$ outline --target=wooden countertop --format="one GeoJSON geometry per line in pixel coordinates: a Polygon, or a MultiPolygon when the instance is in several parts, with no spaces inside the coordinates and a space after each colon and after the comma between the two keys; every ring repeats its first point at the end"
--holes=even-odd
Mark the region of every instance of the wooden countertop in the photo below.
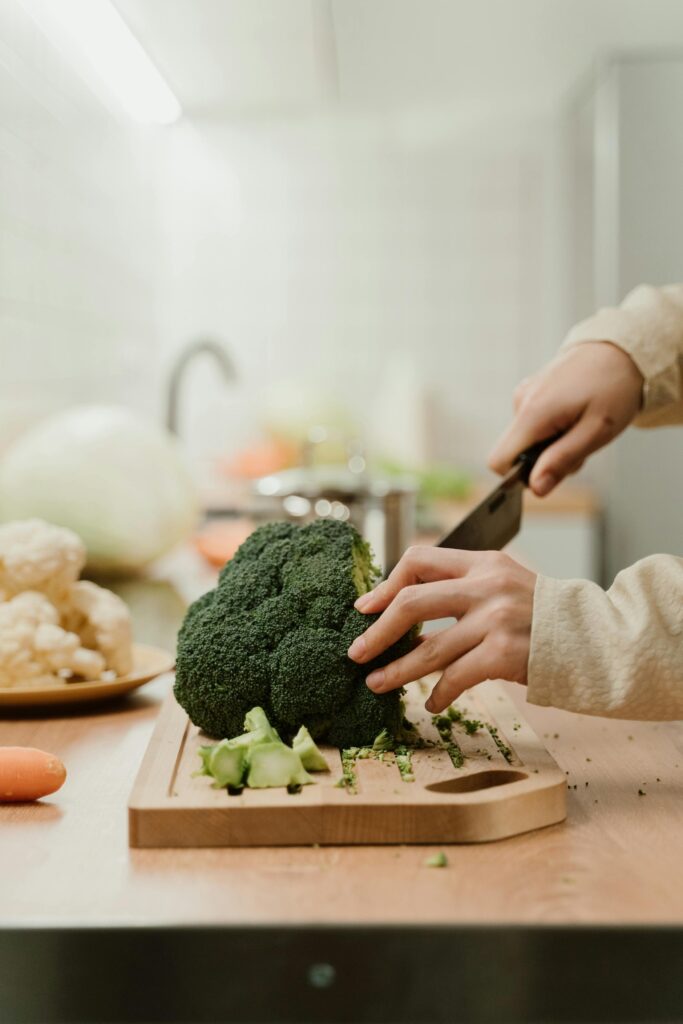
{"type": "MultiPolygon", "coordinates": [[[[569,818],[561,825],[489,845],[448,847],[449,867],[430,870],[423,862],[434,847],[378,847],[168,850],[128,850],[126,804],[161,703],[173,679],[166,675],[117,703],[41,716],[6,712],[0,720],[0,744],[32,745],[58,754],[67,765],[68,779],[61,792],[35,805],[0,805],[0,925],[98,925],[360,923],[464,924],[470,923],[559,924],[680,923],[683,918],[683,723],[634,723],[605,721],[524,705],[524,713],[569,777],[569,818]]],[[[180,593],[167,581],[128,582],[118,588],[133,607],[138,639],[170,647],[185,604],[180,593]]],[[[189,551],[173,563],[186,598],[211,585],[212,578],[189,551]]],[[[509,684],[517,700],[524,703],[524,690],[509,684]]]]}

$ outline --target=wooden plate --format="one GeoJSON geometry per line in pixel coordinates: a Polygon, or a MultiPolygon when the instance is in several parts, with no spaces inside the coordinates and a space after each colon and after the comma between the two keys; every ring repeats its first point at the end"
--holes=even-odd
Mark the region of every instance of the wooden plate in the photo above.
{"type": "Polygon", "coordinates": [[[142,644],[134,644],[133,649],[134,670],[129,674],[111,681],[93,681],[74,683],[66,683],[49,687],[24,687],[0,688],[0,708],[14,708],[24,706],[43,706],[86,702],[106,699],[123,694],[139,687],[161,674],[170,671],[174,665],[174,657],[166,651],[159,648],[142,644]]]}

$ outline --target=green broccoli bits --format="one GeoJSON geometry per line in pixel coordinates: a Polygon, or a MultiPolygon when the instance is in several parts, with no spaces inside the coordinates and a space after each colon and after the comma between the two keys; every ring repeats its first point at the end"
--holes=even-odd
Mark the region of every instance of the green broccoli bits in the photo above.
{"type": "Polygon", "coordinates": [[[347,648],[377,617],[361,615],[353,606],[358,596],[373,586],[379,575],[368,544],[349,523],[321,519],[303,528],[287,523],[266,524],[253,532],[221,572],[217,587],[190,606],[178,638],[175,696],[193,722],[211,737],[236,737],[242,730],[245,716],[255,705],[263,709],[277,734],[288,742],[303,724],[314,740],[324,740],[339,747],[370,745],[384,729],[393,738],[400,734],[402,715],[400,691],[375,696],[364,683],[369,672],[401,656],[414,646],[414,630],[372,663],[360,666],[348,659],[347,648]]]}

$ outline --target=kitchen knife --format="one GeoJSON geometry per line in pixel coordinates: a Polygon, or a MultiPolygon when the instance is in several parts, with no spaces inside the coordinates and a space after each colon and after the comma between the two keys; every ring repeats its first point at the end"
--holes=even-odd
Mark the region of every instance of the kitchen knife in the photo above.
{"type": "Polygon", "coordinates": [[[528,483],[531,472],[540,454],[558,439],[559,433],[533,445],[521,453],[511,470],[504,476],[500,484],[471,511],[457,526],[440,541],[437,546],[469,550],[500,550],[519,532],[521,524],[523,490],[528,483]]]}

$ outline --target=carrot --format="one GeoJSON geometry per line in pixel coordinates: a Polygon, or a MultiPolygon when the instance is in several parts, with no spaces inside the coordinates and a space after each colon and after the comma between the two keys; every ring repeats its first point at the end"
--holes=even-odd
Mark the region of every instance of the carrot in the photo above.
{"type": "Polygon", "coordinates": [[[37,800],[58,790],[63,784],[66,778],[66,771],[64,765],[55,755],[33,748],[21,747],[0,747],[0,802],[13,802],[37,800]]]}

